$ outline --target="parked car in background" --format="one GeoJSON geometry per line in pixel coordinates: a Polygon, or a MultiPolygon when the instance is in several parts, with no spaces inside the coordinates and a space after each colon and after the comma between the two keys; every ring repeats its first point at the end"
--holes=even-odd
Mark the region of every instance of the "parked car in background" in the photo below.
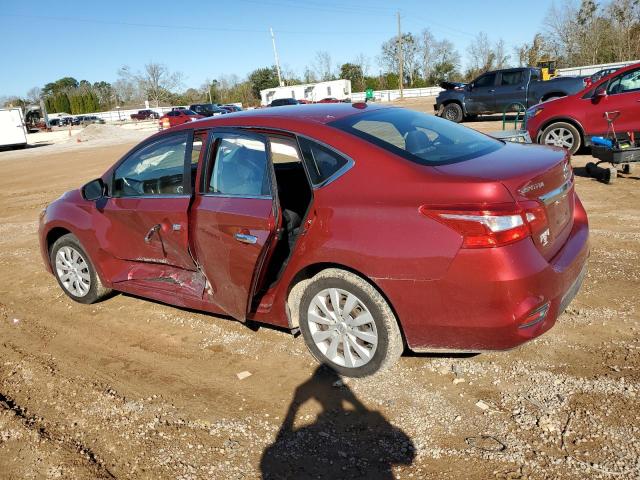
{"type": "Polygon", "coordinates": [[[177,110],[173,110],[163,115],[159,120],[160,129],[164,129],[176,126],[181,124],[190,122],[201,118],[205,118],[204,116],[190,110],[184,109],[177,110]]]}
{"type": "Polygon", "coordinates": [[[328,98],[324,98],[316,102],[317,103],[341,103],[341,101],[334,97],[326,97],[328,98]]]}
{"type": "Polygon", "coordinates": [[[274,107],[292,105],[298,105],[298,101],[296,99],[292,98],[282,98],[280,99],[276,99],[272,101],[269,105],[269,107],[274,107]]]}
{"type": "Polygon", "coordinates": [[[607,134],[608,124],[604,112],[621,112],[614,125],[616,133],[640,132],[640,64],[635,64],[620,69],[603,78],[590,87],[573,95],[536,105],[527,110],[527,129],[533,141],[544,144],[562,147],[574,153],[583,145],[591,145],[591,136],[607,134]]]}
{"type": "Polygon", "coordinates": [[[468,84],[462,89],[455,84],[450,84],[450,88],[439,93],[434,106],[437,115],[455,122],[460,122],[481,114],[501,113],[505,111],[515,111],[515,104],[521,104],[524,108],[535,104],[575,93],[584,88],[584,80],[580,77],[556,77],[547,81],[542,81],[541,73],[539,68],[525,67],[527,68],[515,68],[486,72],[468,84]]]}
{"type": "Polygon", "coordinates": [[[60,119],[58,118],[53,118],[49,119],[49,126],[51,127],[56,126],[60,126],[60,119]]]}
{"type": "Polygon", "coordinates": [[[547,332],[580,289],[588,253],[588,218],[576,193],[568,153],[562,149],[506,143],[437,117],[415,111],[359,103],[300,106],[294,109],[262,109],[190,122],[144,140],[97,179],[61,197],[46,208],[40,218],[40,247],[45,265],[71,300],[87,304],[96,302],[113,289],[175,305],[301,331],[312,356],[346,376],[366,376],[394,364],[406,346],[414,351],[510,349],[547,332]]]}
{"type": "Polygon", "coordinates": [[[305,99],[297,99],[298,104],[309,104],[314,103],[310,101],[305,99]]]}
{"type": "Polygon", "coordinates": [[[228,110],[220,107],[219,105],[210,103],[208,104],[196,104],[190,105],[189,110],[194,112],[205,117],[220,115],[228,113],[228,110]]]}
{"type": "Polygon", "coordinates": [[[81,122],[80,120],[80,125],[85,126],[89,125],[90,124],[106,124],[105,120],[96,116],[83,116],[81,122]]]}
{"type": "Polygon", "coordinates": [[[59,126],[66,126],[73,125],[73,117],[67,116],[69,117],[59,117],[59,121],[58,122],[59,126]]]}
{"type": "Polygon", "coordinates": [[[226,105],[222,105],[222,107],[230,109],[235,112],[239,111],[243,111],[242,107],[232,104],[224,104],[226,105]]]}
{"type": "Polygon", "coordinates": [[[158,119],[160,116],[158,113],[152,110],[148,109],[143,109],[145,110],[140,110],[136,113],[130,115],[130,118],[134,120],[158,119]]]}
{"type": "Polygon", "coordinates": [[[616,67],[614,68],[609,68],[601,70],[585,78],[585,87],[589,87],[601,79],[617,71],[621,67],[616,67]]]}

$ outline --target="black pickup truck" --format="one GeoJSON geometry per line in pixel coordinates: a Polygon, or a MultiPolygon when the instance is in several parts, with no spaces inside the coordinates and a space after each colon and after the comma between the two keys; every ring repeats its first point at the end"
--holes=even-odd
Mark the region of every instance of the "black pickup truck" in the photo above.
{"type": "Polygon", "coordinates": [[[468,84],[461,84],[446,82],[440,85],[445,89],[436,98],[435,108],[437,115],[452,121],[457,122],[472,118],[480,114],[491,114],[515,110],[515,104],[521,104],[525,108],[551,99],[569,95],[577,92],[586,87],[583,77],[557,77],[547,81],[542,81],[541,71],[537,68],[525,67],[486,72],[468,84]]]}

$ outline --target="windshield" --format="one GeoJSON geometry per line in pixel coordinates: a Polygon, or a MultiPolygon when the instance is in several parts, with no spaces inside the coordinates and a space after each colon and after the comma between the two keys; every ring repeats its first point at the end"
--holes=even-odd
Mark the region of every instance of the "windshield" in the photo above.
{"type": "Polygon", "coordinates": [[[439,117],[401,108],[386,108],[357,115],[353,115],[329,124],[366,140],[402,157],[423,165],[439,165],[459,162],[487,154],[503,147],[503,143],[488,136],[439,117]]]}

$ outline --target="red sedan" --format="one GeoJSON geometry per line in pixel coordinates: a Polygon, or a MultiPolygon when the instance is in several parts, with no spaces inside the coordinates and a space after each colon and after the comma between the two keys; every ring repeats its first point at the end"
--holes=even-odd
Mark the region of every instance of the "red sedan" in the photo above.
{"type": "Polygon", "coordinates": [[[341,101],[336,98],[332,97],[326,97],[328,98],[324,98],[316,102],[317,103],[321,104],[326,103],[341,103],[341,101]]]}
{"type": "Polygon", "coordinates": [[[160,128],[161,130],[165,129],[200,119],[205,117],[187,109],[181,109],[177,110],[173,110],[160,117],[159,122],[160,128]]]}
{"type": "Polygon", "coordinates": [[[606,112],[620,112],[614,123],[614,128],[618,134],[627,134],[627,132],[640,132],[640,63],[617,70],[576,94],[556,99],[533,106],[527,110],[527,129],[532,139],[539,143],[563,147],[574,153],[583,145],[590,145],[592,136],[607,135],[608,125],[605,115],[606,112]]]}
{"type": "Polygon", "coordinates": [[[415,351],[475,351],[513,348],[549,330],[580,288],[588,252],[588,218],[575,192],[568,152],[545,147],[504,143],[458,124],[414,111],[358,103],[287,107],[248,111],[186,124],[154,135],[132,149],[99,178],[51,203],[40,217],[40,245],[45,264],[69,298],[84,304],[96,302],[112,289],[180,306],[301,331],[312,355],[346,376],[367,376],[394,363],[406,347],[415,351]]]}

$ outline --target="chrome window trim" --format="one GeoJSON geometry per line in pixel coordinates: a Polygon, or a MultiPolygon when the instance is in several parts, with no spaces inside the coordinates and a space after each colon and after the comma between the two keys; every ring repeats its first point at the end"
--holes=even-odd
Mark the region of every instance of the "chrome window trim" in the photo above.
{"type": "Polygon", "coordinates": [[[560,186],[555,189],[548,192],[538,197],[542,202],[546,205],[550,204],[556,201],[557,197],[562,196],[572,187],[573,183],[573,175],[560,186]]]}
{"type": "Polygon", "coordinates": [[[158,195],[147,195],[125,196],[107,196],[104,198],[117,199],[159,199],[182,198],[190,198],[192,195],[184,194],[160,194],[158,195]]]}
{"type": "Polygon", "coordinates": [[[198,196],[205,197],[231,198],[255,199],[273,200],[273,197],[270,195],[253,195],[231,194],[226,194],[209,192],[207,193],[203,193],[198,196]]]}

